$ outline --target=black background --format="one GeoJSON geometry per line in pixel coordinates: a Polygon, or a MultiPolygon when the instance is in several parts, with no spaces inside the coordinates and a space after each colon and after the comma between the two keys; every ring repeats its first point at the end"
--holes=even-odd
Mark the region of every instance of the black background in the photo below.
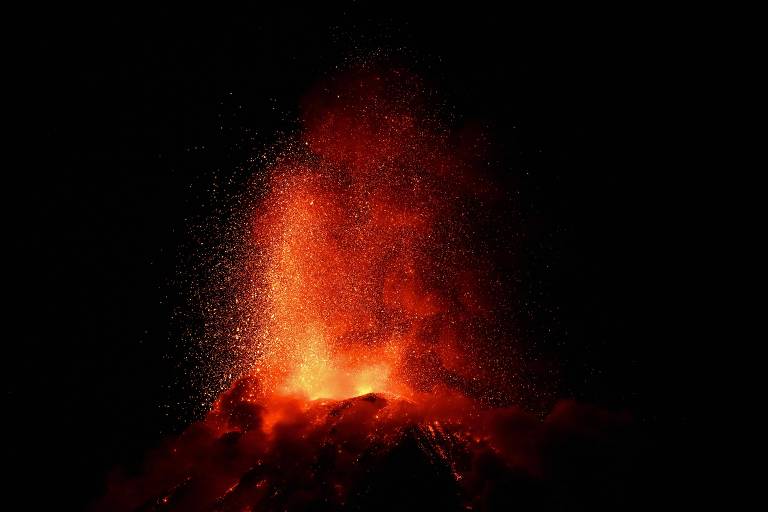
{"type": "Polygon", "coordinates": [[[77,509],[99,494],[106,470],[118,464],[133,464],[164,436],[184,428],[186,390],[172,318],[185,299],[176,278],[195,242],[189,225],[211,213],[218,194],[238,189],[248,157],[274,140],[278,131],[291,129],[302,94],[349,56],[379,48],[406,52],[416,71],[432,82],[459,117],[486,125],[500,154],[499,181],[520,194],[519,213],[525,243],[523,295],[530,297],[529,337],[537,340],[536,348],[560,361],[559,394],[610,407],[632,409],[661,449],[676,446],[663,465],[674,468],[685,458],[688,418],[690,342],[678,323],[685,270],[677,249],[687,237],[679,197],[688,177],[675,148],[681,142],[687,90],[682,80],[691,57],[691,43],[678,41],[680,26],[664,13],[606,12],[558,12],[544,15],[482,7],[423,9],[364,8],[352,3],[340,8],[260,8],[226,11],[47,12],[18,33],[19,92],[10,98],[21,113],[22,159],[6,189],[18,266],[7,270],[18,285],[6,367],[8,407],[13,419],[12,451],[24,460],[16,476],[34,487],[43,479],[46,497],[77,509]]]}

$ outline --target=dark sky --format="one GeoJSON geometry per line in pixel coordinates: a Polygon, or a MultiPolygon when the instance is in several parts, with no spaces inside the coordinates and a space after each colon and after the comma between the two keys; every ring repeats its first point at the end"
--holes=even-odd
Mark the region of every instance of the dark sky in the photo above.
{"type": "Polygon", "coordinates": [[[291,130],[302,94],[347,58],[382,47],[402,56],[441,93],[460,121],[472,120],[488,127],[500,161],[498,181],[520,193],[518,216],[524,238],[522,294],[530,299],[528,336],[537,340],[537,349],[560,362],[559,393],[609,407],[632,409],[662,443],[682,435],[687,424],[685,401],[691,387],[685,375],[691,345],[673,320],[683,283],[675,246],[685,237],[674,198],[687,179],[673,150],[685,112],[680,102],[685,56],[662,17],[614,12],[609,21],[593,12],[572,12],[535,16],[518,11],[466,7],[426,11],[366,9],[351,4],[337,9],[274,8],[210,12],[164,11],[48,13],[18,33],[18,99],[24,155],[8,189],[19,267],[7,270],[18,287],[18,334],[8,339],[7,406],[17,420],[14,451],[31,464],[19,466],[22,480],[48,478],[54,499],[80,506],[99,493],[105,471],[116,464],[133,464],[165,434],[182,429],[184,389],[172,316],[185,302],[177,278],[194,244],[190,224],[212,213],[214,188],[225,194],[244,180],[243,165],[254,150],[274,142],[278,130],[291,130]]]}

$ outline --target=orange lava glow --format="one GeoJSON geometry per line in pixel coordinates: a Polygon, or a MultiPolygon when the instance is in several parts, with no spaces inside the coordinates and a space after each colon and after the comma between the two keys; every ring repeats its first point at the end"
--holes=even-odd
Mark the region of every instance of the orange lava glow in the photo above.
{"type": "Polygon", "coordinates": [[[311,399],[324,398],[342,399],[374,392],[384,392],[410,398],[450,379],[461,382],[477,381],[482,374],[483,353],[476,326],[491,313],[477,263],[478,257],[468,244],[465,218],[472,208],[468,203],[483,199],[482,181],[436,122],[422,109],[420,82],[395,71],[388,76],[371,75],[338,81],[344,95],[322,90],[309,98],[304,117],[305,131],[268,169],[268,193],[252,216],[253,275],[248,276],[251,313],[257,325],[253,350],[259,354],[253,369],[266,393],[296,395],[311,399]]]}

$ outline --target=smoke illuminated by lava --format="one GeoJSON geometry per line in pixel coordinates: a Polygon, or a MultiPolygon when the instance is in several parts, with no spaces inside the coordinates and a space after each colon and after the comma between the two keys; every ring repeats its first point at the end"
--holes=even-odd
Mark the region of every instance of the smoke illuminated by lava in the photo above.
{"type": "Polygon", "coordinates": [[[511,407],[524,393],[518,376],[520,361],[504,330],[501,305],[508,294],[476,229],[497,193],[483,174],[482,136],[449,133],[429,105],[429,93],[418,79],[402,71],[377,72],[369,69],[340,76],[311,93],[304,104],[304,130],[267,161],[260,199],[251,203],[240,242],[245,257],[234,281],[237,322],[231,335],[247,354],[229,372],[239,376],[206,417],[149,458],[142,476],[114,476],[99,509],[262,510],[409,509],[427,504],[435,509],[492,508],[504,505],[505,486],[518,489],[518,504],[531,497],[524,493],[547,485],[555,497],[561,461],[556,454],[564,444],[600,457],[608,431],[621,433],[627,419],[569,402],[561,403],[543,420],[511,407]]]}

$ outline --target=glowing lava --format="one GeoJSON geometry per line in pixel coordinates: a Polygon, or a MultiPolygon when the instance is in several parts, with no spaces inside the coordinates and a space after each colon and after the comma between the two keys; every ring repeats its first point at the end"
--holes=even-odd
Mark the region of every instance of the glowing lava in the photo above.
{"type": "Polygon", "coordinates": [[[251,232],[254,258],[245,301],[258,328],[252,348],[258,355],[254,369],[266,393],[295,394],[310,398],[346,398],[372,392],[386,392],[408,397],[446,383],[467,389],[487,386],[483,392],[509,393],[506,377],[510,373],[504,347],[495,346],[479,331],[494,313],[486,292],[493,288],[482,257],[472,243],[471,219],[487,196],[471,160],[463,157],[439,122],[429,115],[422,102],[422,83],[405,73],[395,71],[382,74],[368,72],[340,78],[332,89],[320,89],[305,105],[305,128],[298,140],[277,157],[268,171],[268,195],[253,215],[251,232]]]}

